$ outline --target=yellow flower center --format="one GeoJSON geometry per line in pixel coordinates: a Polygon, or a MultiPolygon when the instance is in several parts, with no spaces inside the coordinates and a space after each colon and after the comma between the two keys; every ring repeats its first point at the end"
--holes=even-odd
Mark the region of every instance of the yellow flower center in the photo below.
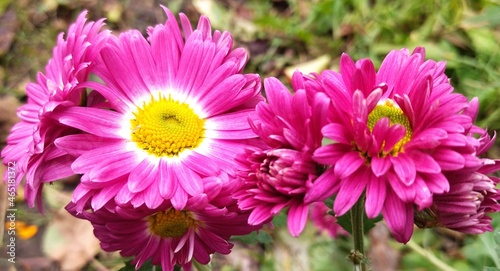
{"type": "Polygon", "coordinates": [[[392,154],[396,154],[402,151],[403,146],[410,140],[412,135],[412,131],[410,123],[408,119],[404,113],[394,101],[390,99],[388,99],[378,104],[368,116],[368,126],[371,132],[379,119],[386,117],[390,120],[390,125],[399,124],[405,127],[406,132],[404,137],[396,143],[391,151],[392,154]]]}
{"type": "Polygon", "coordinates": [[[149,225],[149,230],[156,235],[162,237],[166,238],[170,238],[181,237],[187,232],[189,228],[196,225],[196,220],[193,219],[191,213],[186,211],[180,211],[170,208],[170,209],[156,213],[152,215],[147,218],[149,225]]]}
{"type": "Polygon", "coordinates": [[[131,137],[138,147],[158,157],[168,156],[170,157],[175,156],[182,152],[186,148],[191,149],[196,147],[201,143],[204,130],[204,120],[199,118],[199,116],[186,104],[162,96],[157,100],[153,97],[149,102],[145,102],[143,106],[133,113],[135,118],[131,120],[131,137]]]}

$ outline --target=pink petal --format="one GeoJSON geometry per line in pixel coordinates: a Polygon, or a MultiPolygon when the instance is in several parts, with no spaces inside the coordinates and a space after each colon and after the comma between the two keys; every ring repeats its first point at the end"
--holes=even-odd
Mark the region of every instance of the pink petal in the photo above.
{"type": "Polygon", "coordinates": [[[416,151],[413,151],[409,154],[411,157],[415,165],[416,170],[420,172],[431,173],[439,173],[441,172],[441,168],[437,162],[432,158],[432,156],[426,153],[420,151],[414,150],[416,151]]]}
{"type": "MultiPolygon", "coordinates": [[[[109,85],[111,89],[115,89],[117,97],[127,103],[134,104],[132,103],[145,94],[148,94],[149,90],[140,77],[140,73],[137,66],[135,64],[130,58],[130,53],[126,49],[113,46],[106,46],[101,51],[102,60],[107,74],[99,74],[102,80],[109,85]],[[121,63],[121,65],[117,65],[117,63],[121,63]],[[123,61],[125,59],[128,61],[123,61]]],[[[131,30],[120,35],[120,44],[127,44],[131,39],[138,38],[143,38],[141,32],[131,30]]],[[[102,95],[108,98],[106,94],[102,92],[102,95]]]]}
{"type": "Polygon", "coordinates": [[[107,182],[129,173],[140,161],[137,156],[135,152],[127,152],[114,157],[109,155],[107,160],[106,165],[102,164],[93,168],[88,174],[91,182],[107,182]],[[128,165],[130,166],[123,166],[128,165]]]}
{"type": "Polygon", "coordinates": [[[331,144],[324,146],[320,147],[314,151],[313,158],[316,162],[326,165],[334,165],[338,160],[340,158],[347,152],[351,150],[352,150],[352,146],[347,145],[343,144],[331,144]]]}
{"type": "Polygon", "coordinates": [[[386,174],[389,185],[388,190],[394,191],[399,198],[405,202],[411,202],[414,200],[416,192],[414,188],[414,186],[406,186],[401,180],[393,171],[390,171],[386,174]]]}
{"type": "Polygon", "coordinates": [[[299,235],[303,230],[305,226],[307,219],[309,205],[298,202],[294,202],[290,207],[288,213],[288,221],[287,219],[288,228],[292,236],[296,237],[300,236],[299,235]]]}
{"type": "Polygon", "coordinates": [[[192,196],[200,195],[203,191],[203,183],[199,175],[188,168],[183,167],[181,163],[171,164],[173,172],[176,176],[179,183],[186,193],[192,196]]]}
{"type": "Polygon", "coordinates": [[[421,132],[414,134],[410,142],[405,145],[405,148],[410,148],[414,147],[423,149],[423,148],[427,149],[431,149],[435,148],[440,145],[441,140],[445,139],[447,136],[447,132],[442,129],[436,128],[428,128],[421,132]]]}
{"type": "Polygon", "coordinates": [[[400,179],[404,184],[408,186],[412,185],[415,179],[416,174],[415,165],[413,161],[410,156],[405,153],[399,153],[397,157],[390,156],[393,167],[395,172],[400,179]]]}
{"type": "Polygon", "coordinates": [[[368,218],[374,218],[379,215],[384,205],[386,194],[387,188],[386,190],[386,185],[385,178],[379,178],[373,175],[368,183],[366,191],[366,196],[365,207],[366,213],[368,218]]]}
{"type": "Polygon", "coordinates": [[[180,189],[178,186],[178,188],[174,193],[174,194],[171,199],[172,206],[177,210],[183,210],[185,207],[187,203],[188,198],[188,194],[186,193],[184,189],[180,189]]]}
{"type": "Polygon", "coordinates": [[[214,90],[206,93],[199,102],[203,109],[206,115],[200,117],[207,117],[214,116],[223,112],[229,109],[226,104],[234,99],[245,84],[247,79],[242,75],[240,74],[236,74],[226,78],[220,83],[216,86],[214,86],[214,90]]]}
{"type": "Polygon", "coordinates": [[[396,124],[389,127],[387,134],[385,138],[385,144],[383,148],[384,153],[385,152],[390,152],[394,147],[396,143],[397,143],[405,136],[406,130],[404,126],[397,124],[396,124]]]}
{"type": "Polygon", "coordinates": [[[356,62],[357,67],[355,72],[352,77],[351,86],[352,91],[359,90],[363,93],[365,97],[369,95],[369,93],[375,85],[375,76],[376,78],[375,68],[371,60],[367,59],[362,59],[356,62]]]}
{"type": "Polygon", "coordinates": [[[429,208],[432,204],[433,199],[433,195],[425,182],[421,177],[417,175],[417,177],[415,181],[416,191],[415,203],[416,203],[419,209],[419,210],[423,210],[425,208],[429,208]]]}
{"type": "Polygon", "coordinates": [[[383,157],[373,156],[371,162],[371,167],[372,171],[375,176],[380,177],[386,174],[389,169],[390,169],[392,165],[391,161],[389,157],[383,157]]]}
{"type": "Polygon", "coordinates": [[[440,148],[440,149],[435,150],[432,156],[433,156],[434,160],[440,165],[441,169],[445,171],[450,170],[457,170],[463,168],[464,164],[465,164],[465,160],[463,156],[457,152],[453,151],[454,150],[440,148]]]}
{"type": "Polygon", "coordinates": [[[322,201],[331,196],[339,190],[340,186],[340,179],[337,177],[332,168],[330,168],[318,177],[314,182],[312,186],[306,193],[304,200],[307,204],[318,201],[322,201]]]}
{"type": "MultiPolygon", "coordinates": [[[[395,84],[396,78],[398,78],[400,68],[401,68],[402,61],[408,57],[404,52],[400,51],[393,50],[385,57],[381,64],[377,74],[377,84],[385,83],[389,86],[394,86],[395,84]]],[[[389,93],[393,91],[391,87],[386,95],[391,94],[389,93]]]]}
{"type": "Polygon", "coordinates": [[[160,174],[159,175],[159,183],[158,181],[160,196],[166,199],[171,199],[175,193],[179,184],[178,183],[177,178],[173,171],[172,172],[171,166],[165,159],[161,159],[159,163],[158,170],[160,174]]]}
{"type": "Polygon", "coordinates": [[[335,174],[341,178],[342,180],[353,173],[364,164],[364,159],[360,156],[359,152],[353,151],[351,151],[340,158],[337,162],[334,167],[335,174]]]}
{"type": "MultiPolygon", "coordinates": [[[[131,192],[136,193],[140,192],[144,190],[148,187],[152,185],[156,181],[158,172],[158,167],[152,162],[146,158],[133,169],[130,174],[128,178],[127,185],[131,192]]],[[[158,184],[154,184],[155,186],[158,184]]]]}
{"type": "Polygon", "coordinates": [[[53,113],[53,116],[63,124],[76,128],[95,135],[107,138],[121,138],[118,132],[121,127],[119,119],[123,118],[121,114],[109,110],[105,110],[85,107],[69,107],[57,113],[53,113]]]}
{"type": "Polygon", "coordinates": [[[164,198],[160,196],[159,187],[159,185],[155,184],[156,185],[152,185],[145,191],[142,192],[145,193],[145,202],[146,206],[150,209],[155,209],[159,207],[163,202],[164,204],[164,198]]]}
{"type": "Polygon", "coordinates": [[[88,151],[96,148],[103,147],[107,145],[116,143],[120,143],[121,139],[105,138],[97,136],[90,134],[75,134],[57,138],[54,143],[57,148],[61,149],[74,156],[79,156],[88,151]]]}
{"type": "Polygon", "coordinates": [[[441,194],[449,191],[450,187],[448,179],[441,173],[433,174],[427,174],[422,173],[418,174],[420,175],[428,187],[431,192],[435,194],[441,194]]]}
{"type": "Polygon", "coordinates": [[[321,131],[324,136],[333,140],[335,143],[350,144],[353,139],[353,136],[351,132],[344,126],[340,124],[336,123],[330,123],[323,127],[321,131]]]}
{"type": "Polygon", "coordinates": [[[347,212],[356,202],[360,196],[363,192],[370,179],[371,173],[368,169],[360,169],[353,174],[347,177],[342,179],[341,187],[335,199],[334,206],[333,210],[336,215],[341,216],[347,212]]]}
{"type": "MultiPolygon", "coordinates": [[[[161,85],[165,85],[169,82],[172,82],[175,78],[177,72],[180,54],[180,44],[177,43],[175,38],[172,37],[179,33],[173,31],[169,31],[168,27],[161,25],[159,25],[154,28],[154,30],[150,36],[151,44],[151,49],[153,57],[156,61],[158,73],[162,75],[159,79],[161,85]]],[[[179,34],[179,38],[181,38],[179,34]]]]}
{"type": "Polygon", "coordinates": [[[352,85],[351,87],[352,79],[356,71],[356,66],[354,61],[347,54],[343,53],[341,56],[340,63],[340,71],[342,78],[347,90],[352,93],[357,89],[353,89],[352,85]]]}
{"type": "Polygon", "coordinates": [[[251,225],[258,225],[265,222],[267,220],[272,217],[271,208],[272,210],[272,205],[259,205],[253,210],[248,219],[248,223],[251,225]]]}
{"type": "Polygon", "coordinates": [[[414,209],[413,204],[409,203],[405,203],[398,198],[393,192],[389,192],[386,197],[386,199],[383,210],[382,209],[383,216],[387,223],[387,225],[391,231],[394,237],[398,242],[405,243],[409,241],[413,232],[413,217],[414,209]]]}
{"type": "Polygon", "coordinates": [[[115,197],[118,193],[119,192],[122,185],[119,183],[115,184],[113,184],[104,188],[97,193],[93,196],[91,201],[92,211],[96,211],[100,209],[107,203],[111,200],[115,198],[115,197]]]}
{"type": "Polygon", "coordinates": [[[184,167],[186,167],[192,170],[201,176],[216,176],[220,173],[220,169],[216,163],[211,159],[203,155],[188,149],[183,151],[187,154],[181,161],[184,167]]]}

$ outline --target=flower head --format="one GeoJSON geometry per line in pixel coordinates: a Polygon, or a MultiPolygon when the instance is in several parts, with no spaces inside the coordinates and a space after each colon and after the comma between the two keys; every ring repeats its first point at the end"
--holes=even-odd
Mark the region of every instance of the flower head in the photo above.
{"type": "Polygon", "coordinates": [[[178,210],[167,201],[152,210],[143,205],[135,209],[132,205],[118,206],[113,202],[108,202],[106,206],[94,212],[90,211],[78,212],[74,203],[70,203],[67,207],[68,211],[80,218],[89,220],[94,228],[94,233],[101,242],[102,249],[110,252],[118,250],[123,257],[134,257],[132,262],[138,270],[144,262],[151,260],[153,265],[161,265],[163,271],[174,270],[175,265],[181,266],[186,270],[191,270],[192,261],[195,260],[203,265],[210,262],[210,255],[214,253],[229,254],[233,244],[229,243],[230,237],[234,235],[244,235],[260,228],[262,225],[252,226],[247,224],[248,213],[241,212],[237,207],[236,202],[231,196],[238,188],[233,181],[221,183],[212,179],[205,182],[203,193],[189,198],[183,209],[178,210]]]}
{"type": "Polygon", "coordinates": [[[77,106],[92,106],[101,99],[98,94],[94,92],[87,95],[83,86],[93,68],[100,51],[109,37],[109,31],[101,30],[104,24],[102,19],[96,22],[86,22],[86,10],[79,15],[75,23],[70,26],[65,38],[62,32],[58,37],[57,44],[53,50],[53,55],[45,68],[45,74],[40,72],[37,77],[37,82],[29,83],[26,88],[28,99],[27,103],[18,109],[18,116],[22,120],[13,127],[7,139],[7,145],[1,153],[4,163],[15,160],[17,167],[16,183],[18,184],[25,175],[27,180],[26,191],[26,198],[32,208],[36,202],[41,209],[40,194],[44,183],[54,181],[74,174],[70,166],[75,158],[53,145],[54,140],[60,137],[77,132],[75,129],[62,124],[54,119],[54,112],[66,108],[77,106]]]}
{"type": "Polygon", "coordinates": [[[414,204],[419,210],[431,206],[434,194],[441,194],[450,190],[450,185],[444,173],[465,168],[476,167],[481,163],[475,152],[476,140],[466,134],[473,126],[473,117],[465,111],[470,110],[467,98],[461,94],[453,93],[453,89],[444,73],[445,63],[426,60],[423,48],[417,48],[411,55],[406,49],[389,52],[377,73],[371,60],[363,59],[355,62],[345,54],[341,57],[340,72],[324,71],[320,77],[325,91],[333,102],[328,119],[329,123],[322,130],[323,135],[333,142],[318,149],[314,152],[314,159],[318,162],[332,167],[316,180],[306,197],[307,201],[318,201],[337,193],[334,205],[335,215],[343,215],[351,208],[364,192],[366,192],[365,210],[370,219],[382,213],[397,241],[408,242],[413,230],[414,204]]]}
{"type": "Polygon", "coordinates": [[[257,74],[241,74],[248,56],[242,48],[232,50],[232,38],[229,33],[216,31],[212,33],[208,18],[201,16],[197,28],[193,30],[186,16],[180,14],[181,32],[175,17],[168,9],[164,8],[168,18],[165,24],[148,28],[148,39],[144,38],[138,30],[132,30],[111,38],[108,44],[101,52],[96,74],[104,83],[89,81],[88,85],[105,97],[109,104],[108,108],[69,108],[58,113],[59,122],[87,132],[58,139],[55,144],[78,157],[72,165],[73,171],[83,174],[80,193],[74,196],[73,201],[94,193],[100,202],[93,201],[93,209],[98,209],[114,197],[118,204],[134,203],[135,207],[144,204],[153,209],[161,205],[164,200],[171,200],[174,207],[179,210],[183,209],[189,197],[203,193],[203,178],[219,175],[223,172],[234,175],[234,155],[246,147],[251,146],[255,136],[246,120],[256,103],[263,99],[260,93],[260,80],[257,74]]]}
{"type": "MultiPolygon", "coordinates": [[[[472,169],[465,169],[444,173],[450,184],[450,190],[446,193],[434,195],[433,204],[429,207],[421,211],[415,213],[415,223],[420,227],[443,227],[470,234],[478,234],[493,230],[491,223],[492,219],[487,215],[490,213],[500,212],[500,192],[497,186],[500,182],[500,178],[494,176],[490,176],[490,174],[500,170],[500,160],[481,158],[481,167],[472,169]]],[[[479,138],[478,155],[489,149],[494,142],[495,136],[491,138],[485,130],[479,138]]]]}
{"type": "Polygon", "coordinates": [[[240,208],[253,211],[248,221],[252,224],[258,224],[268,220],[283,209],[288,207],[288,227],[292,235],[297,236],[303,229],[307,220],[308,204],[304,204],[304,196],[308,187],[321,173],[321,167],[311,159],[315,149],[321,145],[322,136],[320,132],[322,124],[326,119],[326,112],[329,100],[324,94],[315,92],[310,87],[317,83],[296,71],[293,78],[294,95],[281,83],[277,79],[271,78],[266,79],[264,83],[268,101],[257,104],[256,112],[250,120],[253,130],[268,146],[263,149],[257,148],[249,149],[237,158],[241,165],[239,176],[244,185],[241,191],[235,194],[240,208]]]}

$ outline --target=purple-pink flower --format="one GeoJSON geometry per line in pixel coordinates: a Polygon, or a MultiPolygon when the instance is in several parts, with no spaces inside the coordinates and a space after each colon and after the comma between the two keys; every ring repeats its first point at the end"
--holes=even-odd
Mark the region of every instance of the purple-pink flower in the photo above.
{"type": "Polygon", "coordinates": [[[238,200],[239,207],[252,212],[249,218],[249,224],[259,224],[269,220],[283,209],[288,208],[288,229],[293,236],[298,236],[306,224],[309,206],[303,200],[308,187],[322,173],[322,167],[312,160],[312,155],[315,149],[321,146],[322,136],[320,130],[326,120],[326,116],[329,100],[324,93],[315,91],[317,84],[313,79],[296,72],[292,79],[294,94],[289,91],[281,82],[274,78],[269,78],[263,81],[268,101],[257,104],[256,111],[249,120],[253,130],[268,146],[263,148],[257,148],[247,149],[245,153],[237,157],[241,167],[238,175],[244,186],[235,196],[238,200]]]}
{"type": "Polygon", "coordinates": [[[333,211],[338,216],[345,214],[359,199],[364,192],[366,196],[365,207],[368,218],[374,218],[381,213],[397,241],[408,242],[413,232],[414,208],[421,210],[432,205],[433,195],[447,193],[451,188],[445,172],[480,166],[481,160],[476,156],[475,147],[477,141],[464,133],[473,127],[473,118],[463,112],[469,109],[468,99],[464,96],[454,92],[445,73],[445,63],[425,59],[424,48],[418,48],[412,53],[405,49],[390,52],[383,61],[377,73],[371,60],[363,59],[355,62],[346,54],[342,55],[340,63],[340,73],[325,70],[319,77],[325,91],[332,101],[327,124],[321,131],[332,142],[316,150],[313,157],[317,162],[332,166],[314,182],[306,197],[309,202],[322,200],[336,193],[333,211]]]}
{"type": "MultiPolygon", "coordinates": [[[[433,204],[429,207],[415,213],[415,223],[420,227],[444,227],[468,234],[478,234],[494,230],[491,224],[492,218],[487,214],[500,212],[500,191],[497,187],[500,182],[500,178],[491,174],[500,170],[500,159],[495,159],[481,158],[481,166],[473,168],[466,168],[456,171],[446,172],[445,175],[450,184],[450,188],[448,192],[441,194],[434,195],[433,204]]],[[[487,131],[476,128],[476,133],[480,135],[478,140],[477,151],[478,156],[485,153],[493,144],[496,136],[490,137],[487,131]]]]}
{"type": "Polygon", "coordinates": [[[170,200],[175,209],[182,210],[188,202],[188,198],[204,192],[203,179],[225,173],[234,176],[235,156],[245,148],[258,143],[247,121],[248,115],[254,111],[255,104],[263,99],[260,93],[260,77],[256,74],[241,74],[248,58],[244,48],[232,49],[232,36],[227,32],[212,31],[208,18],[204,16],[200,18],[197,28],[193,29],[186,15],[180,14],[181,31],[175,17],[168,9],[164,8],[168,18],[167,22],[149,28],[147,40],[137,29],[122,33],[117,37],[111,36],[106,47],[102,51],[94,72],[102,82],[89,82],[85,85],[97,91],[107,100],[107,108],[72,107],[58,112],[57,121],[85,132],[56,139],[56,146],[78,157],[72,164],[72,169],[82,176],[80,186],[72,197],[74,202],[90,200],[95,211],[113,199],[120,205],[131,203],[136,207],[145,204],[154,210],[166,200],[170,200]]]}
{"type": "Polygon", "coordinates": [[[109,252],[119,251],[123,257],[133,257],[132,264],[138,269],[149,259],[153,265],[160,265],[162,270],[169,271],[174,270],[175,265],[182,266],[184,270],[191,270],[193,259],[202,264],[208,264],[210,260],[210,255],[216,252],[222,254],[229,254],[233,245],[229,240],[232,235],[244,235],[259,229],[261,225],[250,226],[247,222],[249,214],[238,209],[232,194],[239,188],[232,182],[221,182],[213,178],[204,181],[204,192],[189,198],[182,209],[175,209],[169,201],[165,201],[158,207],[151,209],[144,205],[136,208],[130,204],[125,206],[118,206],[112,201],[108,202],[104,207],[96,211],[87,210],[80,214],[73,202],[68,205],[66,209],[79,218],[86,219],[92,223],[96,237],[100,240],[102,249],[109,252]]]}
{"type": "Polygon", "coordinates": [[[16,181],[18,185],[25,175],[26,181],[25,197],[32,208],[36,203],[41,210],[41,198],[43,183],[51,182],[74,174],[70,166],[75,158],[71,155],[57,148],[53,143],[59,137],[79,132],[77,130],[60,123],[53,117],[56,111],[77,106],[92,106],[100,100],[99,94],[94,92],[88,94],[83,86],[94,67],[96,59],[101,49],[107,42],[110,32],[102,29],[104,24],[102,19],[96,22],[87,22],[86,16],[87,12],[83,11],[79,16],[75,23],[69,27],[66,37],[62,32],[58,37],[57,44],[53,50],[53,55],[45,68],[45,74],[40,72],[37,77],[37,82],[29,83],[26,88],[28,102],[17,110],[21,121],[13,127],[7,139],[7,145],[2,151],[1,156],[5,165],[9,162],[16,162],[16,181]]]}

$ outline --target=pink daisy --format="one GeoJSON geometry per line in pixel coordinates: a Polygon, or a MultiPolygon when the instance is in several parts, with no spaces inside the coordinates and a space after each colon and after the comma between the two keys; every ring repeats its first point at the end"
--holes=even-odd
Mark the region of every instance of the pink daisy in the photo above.
{"type": "Polygon", "coordinates": [[[248,213],[244,213],[239,210],[232,195],[238,188],[233,182],[227,182],[221,183],[213,178],[205,180],[204,192],[189,198],[182,209],[176,209],[167,201],[155,209],[150,209],[143,205],[137,209],[132,206],[116,206],[114,202],[108,202],[106,206],[94,212],[88,212],[78,213],[73,202],[67,206],[68,211],[80,218],[89,220],[94,228],[94,234],[101,242],[102,249],[109,252],[118,251],[124,257],[134,257],[132,262],[138,270],[145,261],[151,260],[153,265],[161,265],[163,271],[174,270],[175,265],[181,266],[186,270],[191,270],[192,261],[195,260],[202,264],[208,264],[210,260],[210,255],[216,252],[222,254],[229,254],[233,245],[229,240],[231,236],[248,234],[253,231],[259,229],[262,225],[252,226],[247,224],[248,213]]]}
{"type": "Polygon", "coordinates": [[[298,236],[303,229],[307,220],[308,204],[304,203],[304,198],[308,185],[320,175],[322,167],[312,160],[312,155],[315,149],[321,146],[322,136],[320,130],[325,121],[329,100],[324,93],[315,92],[314,87],[317,83],[310,78],[303,76],[300,72],[296,72],[293,77],[294,95],[280,82],[274,78],[268,78],[264,82],[268,102],[262,102],[257,105],[255,114],[251,117],[250,121],[253,131],[269,146],[263,149],[259,148],[248,149],[237,158],[241,165],[238,176],[244,185],[241,191],[235,194],[240,208],[253,211],[248,220],[250,224],[259,224],[270,219],[284,208],[288,208],[288,229],[293,236],[298,236]]]}
{"type": "Polygon", "coordinates": [[[341,235],[348,235],[349,233],[345,230],[337,223],[337,219],[333,214],[329,213],[332,210],[323,202],[315,202],[310,205],[310,219],[313,223],[320,231],[325,233],[329,235],[330,237],[335,238],[341,235]]]}
{"type": "Polygon", "coordinates": [[[61,123],[83,130],[86,134],[72,135],[56,140],[56,145],[75,155],[80,155],[72,165],[74,172],[83,174],[80,191],[74,193],[74,202],[93,193],[101,199],[102,204],[114,198],[118,205],[133,201],[136,207],[144,203],[150,208],[157,208],[165,200],[171,200],[174,207],[180,211],[184,208],[190,196],[195,196],[203,192],[203,177],[217,176],[222,172],[234,174],[234,155],[253,143],[256,137],[247,121],[248,114],[254,111],[255,104],[263,99],[260,93],[260,77],[256,74],[241,74],[248,58],[245,50],[241,48],[232,50],[232,36],[227,32],[212,31],[208,18],[204,16],[200,18],[197,28],[193,30],[185,14],[180,14],[181,32],[177,20],[169,10],[164,8],[168,18],[165,24],[148,28],[148,40],[137,30],[128,31],[110,39],[108,44],[101,52],[101,60],[96,67],[96,74],[103,82],[90,82],[86,85],[101,93],[109,103],[109,108],[103,109],[83,107],[73,107],[59,112],[58,119],[61,123]]]}
{"type": "MultiPolygon", "coordinates": [[[[500,192],[497,186],[500,182],[500,178],[494,176],[490,176],[490,174],[500,170],[500,159],[491,160],[493,159],[481,158],[482,163],[479,168],[465,168],[460,170],[444,173],[450,183],[450,190],[443,194],[434,195],[432,206],[421,211],[415,213],[415,223],[420,227],[443,227],[470,234],[478,234],[493,230],[491,223],[492,219],[487,215],[490,213],[500,212],[500,192]]],[[[493,145],[495,138],[495,134],[491,139],[486,131],[479,131],[481,134],[478,141],[477,153],[480,155],[487,151],[493,145]]]]}
{"type": "Polygon", "coordinates": [[[86,10],[79,15],[75,23],[70,26],[65,38],[62,32],[58,37],[57,44],[53,51],[53,56],[49,61],[45,69],[45,74],[41,73],[38,74],[36,83],[29,83],[26,88],[28,99],[27,103],[18,109],[18,116],[22,119],[12,129],[7,139],[7,145],[2,151],[1,156],[4,162],[15,161],[17,165],[16,183],[18,184],[25,175],[27,180],[25,197],[32,208],[36,202],[41,209],[41,194],[43,183],[54,181],[74,174],[70,166],[74,159],[71,155],[58,149],[53,143],[55,139],[62,136],[75,133],[75,129],[61,124],[52,118],[55,111],[80,105],[90,106],[99,101],[99,95],[92,93],[87,96],[81,84],[86,81],[92,69],[100,50],[106,42],[110,31],[101,31],[104,24],[102,19],[96,22],[86,22],[86,10]]]}
{"type": "Polygon", "coordinates": [[[336,215],[342,216],[358,201],[362,194],[366,192],[365,208],[368,217],[373,218],[382,213],[396,240],[404,243],[408,241],[413,231],[414,204],[419,210],[431,206],[434,194],[441,194],[450,190],[450,185],[446,177],[445,172],[481,165],[480,159],[476,157],[473,140],[468,139],[464,132],[472,127],[473,118],[464,112],[469,106],[467,98],[455,92],[444,72],[446,63],[425,59],[424,48],[417,48],[411,55],[406,49],[389,52],[377,73],[371,60],[363,59],[355,62],[346,54],[342,55],[340,63],[340,72],[326,71],[321,74],[320,79],[333,104],[329,113],[329,124],[322,129],[322,134],[333,142],[318,149],[314,152],[314,158],[317,162],[332,166],[315,181],[306,198],[310,202],[324,199],[337,193],[333,209],[336,215]]]}

